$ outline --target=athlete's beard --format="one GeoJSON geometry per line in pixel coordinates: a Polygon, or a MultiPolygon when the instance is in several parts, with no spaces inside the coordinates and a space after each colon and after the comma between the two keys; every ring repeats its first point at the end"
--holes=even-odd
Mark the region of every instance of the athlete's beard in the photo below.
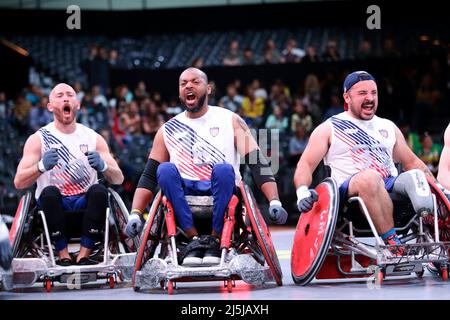
{"type": "Polygon", "coordinates": [[[193,108],[188,108],[185,104],[184,107],[187,112],[195,113],[199,112],[202,108],[207,96],[206,92],[204,95],[199,98],[197,105],[193,108]]]}

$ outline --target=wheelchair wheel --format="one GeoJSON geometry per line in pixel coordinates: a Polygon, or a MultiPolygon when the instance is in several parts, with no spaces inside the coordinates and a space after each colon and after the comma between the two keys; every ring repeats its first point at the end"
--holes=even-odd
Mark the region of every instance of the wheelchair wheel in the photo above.
{"type": "Polygon", "coordinates": [[[161,224],[163,215],[162,210],[161,201],[162,195],[160,190],[156,195],[153,202],[151,207],[148,218],[143,228],[143,232],[141,234],[138,248],[136,256],[135,265],[132,282],[133,287],[135,287],[135,280],[136,272],[140,270],[145,263],[153,256],[159,243],[160,234],[161,228],[161,224]]]}
{"type": "MultiPolygon", "coordinates": [[[[450,242],[450,203],[447,198],[443,193],[429,177],[427,177],[428,182],[430,186],[431,191],[436,197],[438,217],[439,237],[440,242],[450,242]]],[[[429,219],[428,222],[434,226],[434,221],[434,219],[429,219]]],[[[429,229],[434,238],[434,227],[429,229]]]]}
{"type": "Polygon", "coordinates": [[[128,211],[120,196],[117,193],[117,192],[110,188],[108,188],[109,194],[109,206],[111,210],[111,214],[113,218],[115,226],[114,225],[115,232],[127,253],[136,252],[139,244],[137,238],[128,238],[124,232],[126,226],[128,221],[129,215],[128,211]]]}
{"type": "Polygon", "coordinates": [[[272,241],[270,232],[260,212],[253,194],[249,187],[241,181],[240,185],[240,189],[242,196],[252,227],[252,231],[256,236],[259,246],[260,246],[265,259],[271,270],[277,285],[282,286],[282,272],[280,264],[272,241]]]}
{"type": "Polygon", "coordinates": [[[32,199],[32,192],[27,192],[21,199],[18,206],[9,234],[13,252],[13,257],[18,257],[21,243],[30,208],[30,206],[32,199]]]}
{"type": "Polygon", "coordinates": [[[291,255],[291,271],[292,277],[295,283],[301,285],[306,285],[314,278],[319,271],[326,257],[333,238],[339,209],[339,195],[337,185],[333,179],[327,178],[315,188],[319,196],[318,200],[310,211],[301,215],[296,228],[291,255]]]}

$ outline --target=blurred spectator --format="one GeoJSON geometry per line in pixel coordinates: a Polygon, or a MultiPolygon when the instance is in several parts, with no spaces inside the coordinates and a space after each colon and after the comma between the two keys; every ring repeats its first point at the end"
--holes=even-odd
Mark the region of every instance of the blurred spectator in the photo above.
{"type": "Polygon", "coordinates": [[[372,53],[371,45],[370,41],[366,40],[363,40],[361,43],[359,48],[355,56],[355,58],[362,60],[364,60],[372,57],[373,54],[372,53]]]}
{"type": "Polygon", "coordinates": [[[177,98],[172,98],[169,103],[166,110],[168,117],[166,120],[167,120],[176,115],[182,112],[183,112],[183,108],[178,104],[178,102],[177,98]]]}
{"type": "Polygon", "coordinates": [[[11,101],[7,99],[5,92],[1,91],[0,92],[0,119],[8,119],[12,110],[13,105],[11,101]]]}
{"type": "Polygon", "coordinates": [[[330,106],[326,109],[322,119],[322,121],[324,121],[331,117],[340,113],[344,111],[339,96],[333,94],[330,99],[330,106]]]}
{"type": "Polygon", "coordinates": [[[204,61],[202,57],[196,57],[198,58],[194,58],[191,64],[191,66],[195,68],[202,69],[204,66],[204,61]]]}
{"type": "Polygon", "coordinates": [[[126,134],[125,141],[130,142],[130,135],[141,134],[141,118],[139,114],[139,109],[137,103],[133,100],[127,105],[125,113],[121,114],[120,118],[121,120],[121,126],[123,130],[124,130],[126,134]]]}
{"type": "Polygon", "coordinates": [[[29,118],[31,107],[31,103],[27,100],[23,94],[22,94],[20,95],[19,95],[15,102],[13,109],[13,121],[15,126],[20,132],[24,133],[28,133],[29,131],[29,118]]]}
{"type": "Polygon", "coordinates": [[[40,99],[40,100],[39,104],[37,106],[33,106],[31,110],[30,111],[30,127],[32,130],[34,132],[51,122],[53,119],[52,113],[47,109],[47,105],[49,101],[48,97],[44,96],[40,99]]]}
{"type": "Polygon", "coordinates": [[[108,105],[108,102],[105,96],[101,93],[100,88],[100,87],[96,85],[92,87],[92,97],[95,108],[95,110],[102,110],[103,108],[105,111],[108,105]]]}
{"type": "Polygon", "coordinates": [[[245,120],[249,127],[258,128],[261,124],[265,108],[265,104],[264,99],[255,97],[255,89],[250,83],[246,88],[246,95],[243,100],[242,105],[242,114],[245,120]]]}
{"type": "Polygon", "coordinates": [[[290,104],[291,100],[290,89],[285,85],[281,79],[276,79],[274,83],[271,87],[271,89],[269,97],[272,108],[276,105],[280,105],[281,106],[286,107],[285,104],[290,104]]]}
{"type": "Polygon", "coordinates": [[[41,91],[36,86],[29,84],[29,85],[26,91],[25,92],[25,96],[26,100],[30,102],[32,106],[35,106],[39,104],[40,98],[42,95],[41,91]]]}
{"type": "Polygon", "coordinates": [[[289,126],[287,117],[283,116],[283,111],[280,106],[274,106],[272,114],[269,115],[265,124],[265,128],[270,130],[274,129],[278,129],[281,133],[285,133],[287,130],[289,126]]]}
{"type": "Polygon", "coordinates": [[[248,47],[244,49],[243,54],[241,58],[241,65],[252,65],[256,64],[257,59],[254,56],[254,54],[251,48],[249,47],[248,47]]]}
{"type": "Polygon", "coordinates": [[[106,94],[108,87],[109,89],[110,69],[110,64],[108,60],[107,53],[105,48],[101,47],[92,46],[89,57],[83,61],[82,68],[85,72],[87,76],[90,88],[95,85],[99,85],[102,93],[106,94]]]}
{"type": "Polygon", "coordinates": [[[115,49],[111,49],[109,52],[109,65],[113,68],[117,68],[119,65],[119,58],[118,51],[115,49]]]}
{"type": "Polygon", "coordinates": [[[291,117],[291,131],[294,133],[296,130],[297,126],[301,125],[304,129],[307,134],[309,134],[312,130],[313,126],[313,122],[312,118],[307,112],[304,106],[301,98],[296,98],[294,101],[293,110],[294,112],[291,117]]]}
{"type": "Polygon", "coordinates": [[[264,87],[264,86],[259,79],[254,79],[251,84],[254,87],[255,91],[255,97],[257,98],[261,98],[265,100],[269,99],[268,98],[268,94],[267,91],[264,87]]]}
{"type": "Polygon", "coordinates": [[[427,166],[434,175],[436,175],[438,170],[438,166],[440,157],[443,147],[442,145],[433,143],[432,137],[426,132],[421,136],[421,147],[418,152],[418,156],[427,166]]]}
{"type": "Polygon", "coordinates": [[[297,42],[295,38],[291,38],[287,41],[285,49],[282,52],[282,58],[283,56],[285,62],[288,63],[299,63],[305,55],[305,51],[302,49],[297,47],[297,42]]]}
{"type": "Polygon", "coordinates": [[[273,64],[282,62],[286,62],[285,61],[284,57],[281,56],[279,51],[277,50],[276,45],[273,39],[268,39],[264,50],[262,59],[262,63],[273,64]]]}
{"type": "Polygon", "coordinates": [[[142,130],[144,134],[148,134],[149,135],[153,138],[158,130],[164,123],[164,118],[160,115],[156,106],[151,100],[148,100],[148,102],[145,106],[146,111],[142,117],[142,130]]]}
{"type": "Polygon", "coordinates": [[[433,78],[432,78],[430,74],[427,74],[422,77],[416,96],[416,100],[415,113],[413,123],[413,129],[418,131],[424,128],[425,120],[430,112],[437,112],[437,107],[438,101],[440,97],[440,93],[437,88],[433,78]]]}
{"type": "Polygon", "coordinates": [[[303,103],[307,110],[311,114],[314,123],[319,123],[322,115],[322,111],[320,107],[321,101],[321,89],[320,84],[318,78],[315,74],[308,74],[305,80],[304,87],[304,92],[303,103]]]}
{"type": "Polygon", "coordinates": [[[321,58],[318,55],[316,46],[312,45],[309,45],[306,50],[306,54],[304,58],[303,57],[303,62],[312,63],[317,62],[321,62],[321,58]]]}
{"type": "Polygon", "coordinates": [[[130,103],[133,99],[134,98],[133,95],[128,88],[128,86],[126,85],[120,85],[118,89],[118,99],[119,101],[124,100],[125,102],[130,103]]]}
{"type": "Polygon", "coordinates": [[[381,56],[383,57],[392,58],[399,58],[401,55],[399,51],[395,48],[394,40],[392,38],[388,38],[383,41],[381,56]]]}
{"type": "Polygon", "coordinates": [[[337,49],[337,45],[336,41],[329,41],[326,47],[325,51],[322,56],[323,61],[328,62],[339,61],[341,58],[339,53],[337,49]]]}
{"type": "Polygon", "coordinates": [[[209,96],[208,97],[208,101],[209,105],[216,106],[217,106],[218,102],[218,97],[219,93],[215,82],[211,80],[210,79],[209,84],[211,88],[211,92],[209,96]]]}
{"type": "Polygon", "coordinates": [[[76,96],[77,100],[81,102],[83,100],[85,93],[83,90],[81,83],[78,81],[77,80],[74,84],[74,89],[76,93],[76,96]]]}
{"type": "Polygon", "coordinates": [[[411,131],[411,130],[410,126],[408,122],[404,120],[400,120],[398,123],[398,126],[404,137],[410,149],[417,155],[418,155],[419,151],[422,147],[420,142],[419,135],[416,133],[411,131]]]}
{"type": "Polygon", "coordinates": [[[239,113],[242,106],[243,97],[237,93],[236,86],[232,83],[231,83],[227,85],[226,91],[226,95],[222,97],[219,101],[219,106],[230,110],[236,113],[239,113]]]}
{"type": "Polygon", "coordinates": [[[308,141],[308,137],[304,128],[302,125],[297,125],[295,131],[295,135],[290,139],[289,144],[289,163],[291,166],[295,166],[298,162],[307,145],[308,141]]]}
{"type": "Polygon", "coordinates": [[[235,66],[240,65],[241,61],[241,55],[239,49],[239,42],[236,40],[232,40],[230,44],[229,52],[226,54],[223,60],[223,64],[227,66],[235,66]]]}
{"type": "Polygon", "coordinates": [[[139,81],[136,88],[134,92],[134,97],[135,99],[138,103],[145,99],[149,97],[149,93],[147,92],[146,85],[144,81],[139,81]]]}

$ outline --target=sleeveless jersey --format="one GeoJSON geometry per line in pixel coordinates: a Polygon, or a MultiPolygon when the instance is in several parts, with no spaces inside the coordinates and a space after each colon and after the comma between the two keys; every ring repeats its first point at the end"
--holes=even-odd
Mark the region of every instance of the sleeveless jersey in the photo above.
{"type": "Polygon", "coordinates": [[[87,192],[88,188],[97,182],[97,172],[89,164],[87,157],[84,153],[88,151],[96,151],[97,132],[81,124],[77,124],[76,130],[70,134],[65,134],[59,131],[55,128],[54,121],[37,131],[41,141],[41,159],[45,152],[52,148],[56,148],[59,157],[58,164],[50,170],[43,173],[37,180],[37,187],[35,195],[36,199],[38,199],[43,189],[50,185],[56,186],[60,191],[63,196],[69,196],[78,195],[87,192]]]}
{"type": "Polygon", "coordinates": [[[392,155],[394,146],[396,142],[395,131],[395,125],[389,120],[374,116],[371,120],[367,121],[355,119],[348,115],[346,111],[330,118],[327,121],[331,128],[331,142],[330,147],[324,159],[324,164],[331,167],[331,175],[336,181],[339,187],[346,180],[360,171],[369,168],[377,171],[383,178],[391,176],[397,176],[398,172],[393,161],[392,155]]]}
{"type": "Polygon", "coordinates": [[[236,177],[236,185],[242,179],[239,172],[240,158],[234,143],[234,131],[232,121],[232,117],[234,113],[227,109],[213,106],[209,106],[209,110],[202,117],[195,119],[187,118],[185,112],[179,114],[164,124],[163,133],[164,141],[170,157],[170,162],[175,164],[179,171],[182,178],[192,180],[210,180],[213,165],[220,163],[227,163],[233,166],[236,177]]]}

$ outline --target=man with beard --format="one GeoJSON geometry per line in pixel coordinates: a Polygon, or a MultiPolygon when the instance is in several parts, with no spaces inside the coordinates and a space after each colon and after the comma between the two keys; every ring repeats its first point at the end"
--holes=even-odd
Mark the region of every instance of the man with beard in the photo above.
{"type": "Polygon", "coordinates": [[[35,192],[38,208],[44,211],[49,228],[49,232],[59,256],[59,265],[68,266],[73,263],[67,247],[70,234],[77,228],[82,228],[81,244],[79,253],[74,262],[79,265],[96,264],[89,257],[95,246],[95,242],[100,239],[100,232],[104,224],[108,202],[108,195],[106,187],[98,183],[97,173],[101,172],[108,182],[115,184],[121,184],[123,180],[123,175],[116,162],[110,154],[108,146],[104,139],[94,131],[76,122],[76,115],[81,103],[76,99],[76,93],[73,88],[66,84],[60,83],[53,88],[49,97],[48,110],[53,113],[53,122],[41,128],[34,134],[29,137],[25,144],[22,158],[18,166],[14,182],[17,189],[23,189],[31,187],[37,181],[37,187],[35,192]],[[65,215],[64,211],[84,211],[84,215],[65,215]]]}
{"type": "MultiPolygon", "coordinates": [[[[393,204],[387,192],[396,192],[409,197],[415,210],[419,214],[425,211],[432,214],[433,202],[425,175],[435,178],[427,167],[409,148],[399,128],[389,120],[375,116],[378,105],[378,94],[377,87],[374,77],[365,71],[357,71],[348,75],[344,82],[344,112],[330,118],[315,129],[310,136],[309,142],[297,165],[294,180],[298,199],[297,203],[300,213],[311,211],[314,202],[318,199],[316,191],[308,188],[312,181],[312,173],[322,159],[331,169],[331,176],[338,183],[341,203],[348,197],[358,196],[362,198],[368,209],[371,218],[377,231],[386,244],[393,245],[401,244],[394,227],[393,216],[393,204]],[[405,171],[399,175],[394,163],[400,162],[405,171]]],[[[404,254],[404,247],[392,247],[391,251],[395,256],[404,254]]]]}
{"type": "Polygon", "coordinates": [[[184,266],[219,264],[220,260],[220,240],[225,210],[241,178],[239,171],[239,155],[243,156],[248,164],[250,159],[257,159],[256,164],[249,164],[254,180],[270,203],[269,215],[272,221],[283,225],[288,217],[279,200],[276,183],[267,161],[262,154],[247,125],[240,117],[227,109],[208,105],[208,96],[211,91],[206,74],[198,68],[188,68],[181,73],[179,80],[179,97],[186,110],[170,120],[161,127],[156,134],[147,164],[138,184],[133,201],[131,214],[126,229],[127,236],[134,237],[141,231],[143,223],[142,212],[154,197],[158,184],[173,206],[176,218],[180,227],[193,244],[189,247],[196,248],[187,253],[182,262],[184,266]],[[191,212],[184,195],[214,196],[212,230],[210,235],[200,235],[194,225],[191,212]],[[196,242],[206,243],[205,247],[196,246],[196,242]]]}

